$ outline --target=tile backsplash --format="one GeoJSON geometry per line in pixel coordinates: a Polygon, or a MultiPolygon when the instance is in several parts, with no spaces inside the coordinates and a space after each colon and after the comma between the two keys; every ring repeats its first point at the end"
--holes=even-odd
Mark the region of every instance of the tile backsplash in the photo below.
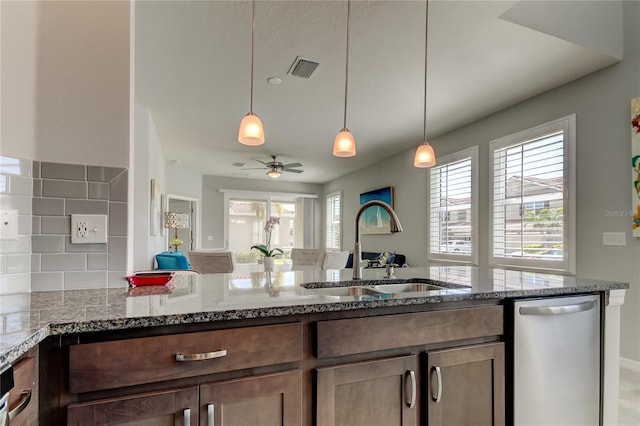
{"type": "Polygon", "coordinates": [[[19,211],[19,235],[17,240],[0,240],[0,295],[28,291],[113,287],[125,285],[126,258],[128,183],[128,171],[124,168],[18,160],[0,157],[0,203],[2,210],[15,209],[19,211]],[[70,214],[99,214],[108,216],[108,239],[106,244],[71,244],[70,214]]]}

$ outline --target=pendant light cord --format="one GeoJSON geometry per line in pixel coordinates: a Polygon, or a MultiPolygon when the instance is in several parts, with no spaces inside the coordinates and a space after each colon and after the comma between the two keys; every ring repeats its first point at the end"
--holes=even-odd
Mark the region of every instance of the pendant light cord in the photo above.
{"type": "Polygon", "coordinates": [[[429,11],[428,13],[429,5],[429,0],[426,0],[425,13],[425,61],[424,84],[424,118],[423,139],[426,144],[426,140],[427,142],[426,134],[427,124],[426,126],[427,116],[427,74],[428,56],[427,52],[428,40],[428,25],[429,11]]]}
{"type": "Polygon", "coordinates": [[[252,30],[251,53],[251,72],[250,95],[250,113],[253,113],[253,97],[254,75],[254,54],[255,32],[255,0],[253,0],[252,11],[252,30]]]}
{"type": "Polygon", "coordinates": [[[347,105],[348,83],[349,59],[349,32],[350,10],[350,2],[351,1],[347,0],[347,11],[346,34],[346,49],[345,72],[345,87],[344,110],[344,118],[343,129],[347,128],[346,124],[347,122],[347,105]]]}

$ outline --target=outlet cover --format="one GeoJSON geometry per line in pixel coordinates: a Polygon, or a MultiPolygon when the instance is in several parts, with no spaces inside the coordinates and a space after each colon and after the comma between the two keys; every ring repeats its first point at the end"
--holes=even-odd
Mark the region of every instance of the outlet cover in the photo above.
{"type": "Polygon", "coordinates": [[[0,211],[0,240],[16,240],[18,237],[18,210],[9,210],[5,211],[0,211]]]}
{"type": "Polygon", "coordinates": [[[71,244],[87,244],[92,243],[94,244],[107,243],[107,215],[83,215],[71,214],[71,244]]]}

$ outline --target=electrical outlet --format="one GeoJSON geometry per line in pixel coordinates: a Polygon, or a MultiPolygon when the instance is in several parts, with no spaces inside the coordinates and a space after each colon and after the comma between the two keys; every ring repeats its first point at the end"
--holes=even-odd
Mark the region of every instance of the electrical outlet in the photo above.
{"type": "Polygon", "coordinates": [[[0,211],[0,240],[16,240],[18,237],[18,210],[9,210],[5,211],[0,211]]]}
{"type": "Polygon", "coordinates": [[[71,214],[71,244],[103,243],[107,243],[107,215],[81,215],[71,214]]]}

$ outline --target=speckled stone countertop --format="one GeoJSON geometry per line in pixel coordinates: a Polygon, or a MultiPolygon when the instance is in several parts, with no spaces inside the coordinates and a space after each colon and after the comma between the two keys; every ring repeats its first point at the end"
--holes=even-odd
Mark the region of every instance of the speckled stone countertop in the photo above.
{"type": "Polygon", "coordinates": [[[0,299],[0,366],[12,362],[47,337],[61,334],[160,326],[250,318],[274,317],[301,314],[447,302],[452,301],[562,295],[629,288],[627,283],[595,280],[531,272],[470,267],[432,267],[428,268],[398,268],[395,272],[396,281],[384,279],[384,269],[364,269],[362,282],[351,282],[352,271],[302,270],[267,273],[261,272],[240,272],[206,275],[178,274],[165,286],[147,286],[86,290],[71,290],[3,295],[0,299]],[[438,284],[446,287],[440,290],[405,293],[382,292],[378,295],[349,295],[347,286],[397,283],[413,280],[438,284]],[[322,290],[329,286],[341,287],[341,291],[322,290]]]}

